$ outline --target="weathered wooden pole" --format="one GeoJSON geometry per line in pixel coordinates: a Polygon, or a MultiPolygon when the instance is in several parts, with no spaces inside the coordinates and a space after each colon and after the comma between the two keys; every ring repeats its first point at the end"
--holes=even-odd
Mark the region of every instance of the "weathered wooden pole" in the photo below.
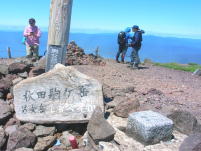
{"type": "Polygon", "coordinates": [[[65,62],[67,46],[69,38],[69,34],[71,18],[72,6],[73,0],[51,0],[50,13],[49,27],[48,36],[48,43],[46,57],[46,72],[53,68],[57,63],[61,63],[64,64],[65,62]]]}
{"type": "Polygon", "coordinates": [[[11,58],[11,50],[9,46],[7,49],[8,54],[8,58],[11,58]]]}

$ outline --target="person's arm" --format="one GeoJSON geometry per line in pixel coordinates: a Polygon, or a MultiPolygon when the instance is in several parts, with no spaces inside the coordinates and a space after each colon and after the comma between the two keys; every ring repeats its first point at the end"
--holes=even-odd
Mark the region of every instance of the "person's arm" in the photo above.
{"type": "Polygon", "coordinates": [[[28,33],[28,28],[26,27],[23,34],[24,36],[25,37],[31,36],[30,35],[29,31],[28,33]]]}
{"type": "Polygon", "coordinates": [[[36,36],[39,38],[41,37],[41,31],[38,27],[36,36]]]}
{"type": "Polygon", "coordinates": [[[141,42],[140,39],[140,33],[138,32],[136,32],[133,39],[132,44],[132,46],[135,46],[136,44],[141,42]]]}

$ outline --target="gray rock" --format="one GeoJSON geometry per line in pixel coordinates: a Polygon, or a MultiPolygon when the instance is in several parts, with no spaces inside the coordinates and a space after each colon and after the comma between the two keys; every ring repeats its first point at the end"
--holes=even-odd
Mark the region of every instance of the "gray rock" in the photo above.
{"type": "Polygon", "coordinates": [[[99,149],[100,147],[101,151],[120,151],[118,147],[116,147],[118,146],[113,143],[105,142],[100,142],[99,145],[99,149]]]}
{"type": "Polygon", "coordinates": [[[29,148],[28,148],[22,147],[24,148],[19,148],[14,151],[35,151],[33,149],[29,148]]]}
{"type": "Polygon", "coordinates": [[[36,137],[32,132],[26,129],[20,129],[12,133],[9,137],[7,145],[7,151],[12,151],[19,148],[24,147],[30,148],[34,147],[34,146],[36,143],[37,138],[36,137]]]}
{"type": "Polygon", "coordinates": [[[196,69],[193,74],[194,75],[201,76],[201,69],[196,69]]]}
{"type": "Polygon", "coordinates": [[[0,128],[0,149],[3,147],[7,139],[7,136],[3,128],[0,128]]]}
{"type": "Polygon", "coordinates": [[[12,110],[10,106],[5,102],[0,101],[0,125],[3,124],[7,119],[8,121],[8,119],[12,114],[12,110]]]}
{"type": "Polygon", "coordinates": [[[68,151],[66,147],[65,146],[61,144],[62,145],[56,146],[51,147],[53,148],[48,149],[48,151],[68,151]]]}
{"type": "Polygon", "coordinates": [[[24,128],[25,128],[31,131],[35,130],[36,125],[31,123],[27,123],[19,127],[23,129],[24,128]]]}
{"type": "Polygon", "coordinates": [[[63,132],[61,137],[60,138],[61,143],[65,145],[66,147],[70,147],[71,145],[68,138],[71,136],[74,136],[71,134],[67,131],[66,131],[64,132],[63,132]]]}
{"type": "Polygon", "coordinates": [[[129,115],[127,126],[127,134],[132,137],[138,140],[147,145],[152,144],[154,144],[159,142],[162,140],[166,140],[171,138],[173,129],[173,121],[162,115],[158,113],[151,111],[144,111],[142,112],[136,112],[129,115]]]}
{"type": "Polygon", "coordinates": [[[10,135],[14,132],[18,130],[19,126],[17,125],[13,125],[6,127],[5,132],[10,135]]]}
{"type": "Polygon", "coordinates": [[[104,119],[104,116],[102,111],[100,107],[96,107],[96,108],[88,124],[87,130],[89,134],[97,145],[100,141],[110,141],[114,139],[115,131],[113,127],[104,119]]]}
{"type": "Polygon", "coordinates": [[[195,131],[196,131],[197,127],[198,127],[198,123],[196,117],[195,117],[189,112],[187,111],[177,110],[173,112],[169,115],[168,114],[168,118],[172,119],[174,123],[174,127],[179,131],[183,133],[188,135],[191,134],[195,131]]]}
{"type": "Polygon", "coordinates": [[[10,73],[15,74],[22,73],[26,71],[29,71],[29,66],[23,63],[13,63],[11,64],[10,64],[8,68],[9,72],[10,73]]]}
{"type": "Polygon", "coordinates": [[[179,151],[201,151],[201,133],[197,133],[199,134],[193,134],[186,138],[182,144],[181,145],[179,149],[179,151]]]}
{"type": "Polygon", "coordinates": [[[60,123],[86,123],[90,118],[96,106],[101,106],[103,109],[103,102],[102,85],[98,81],[87,76],[81,73],[72,67],[66,67],[60,64],[57,64],[54,69],[48,72],[43,74],[36,77],[26,79],[14,86],[14,101],[16,116],[20,121],[35,123],[39,124],[60,123]]]}
{"type": "Polygon", "coordinates": [[[45,151],[54,145],[55,141],[56,141],[56,137],[54,136],[46,136],[48,137],[38,138],[38,140],[34,148],[34,151],[45,151]]]}
{"type": "Polygon", "coordinates": [[[53,136],[56,131],[55,127],[47,127],[41,125],[37,126],[35,130],[32,132],[38,137],[53,136]]]}
{"type": "Polygon", "coordinates": [[[28,73],[26,72],[21,73],[17,74],[22,78],[27,78],[28,77],[28,73]]]}
{"type": "Polygon", "coordinates": [[[8,73],[8,65],[2,64],[0,64],[0,74],[7,75],[8,73]]]}
{"type": "Polygon", "coordinates": [[[119,117],[128,118],[128,117],[131,112],[137,112],[139,107],[140,107],[140,103],[138,99],[129,99],[129,98],[119,103],[114,109],[114,114],[119,117]]]}

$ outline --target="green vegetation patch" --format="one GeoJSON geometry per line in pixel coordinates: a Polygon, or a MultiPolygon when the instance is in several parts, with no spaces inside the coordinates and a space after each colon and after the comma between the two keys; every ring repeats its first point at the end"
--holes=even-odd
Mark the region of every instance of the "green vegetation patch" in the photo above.
{"type": "Polygon", "coordinates": [[[186,71],[189,72],[193,72],[197,69],[201,69],[201,65],[200,65],[193,63],[185,64],[171,63],[154,63],[154,65],[159,66],[160,66],[173,69],[178,70],[186,71]]]}

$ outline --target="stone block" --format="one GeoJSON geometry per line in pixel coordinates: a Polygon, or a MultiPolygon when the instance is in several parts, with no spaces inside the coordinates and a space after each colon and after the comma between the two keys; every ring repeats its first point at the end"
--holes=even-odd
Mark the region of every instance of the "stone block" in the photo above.
{"type": "Polygon", "coordinates": [[[137,140],[138,140],[144,144],[148,145],[150,144],[154,144],[159,142],[162,140],[166,140],[171,138],[173,130],[173,121],[162,115],[158,113],[151,111],[144,111],[140,112],[136,112],[129,115],[127,126],[127,134],[137,140]]]}

